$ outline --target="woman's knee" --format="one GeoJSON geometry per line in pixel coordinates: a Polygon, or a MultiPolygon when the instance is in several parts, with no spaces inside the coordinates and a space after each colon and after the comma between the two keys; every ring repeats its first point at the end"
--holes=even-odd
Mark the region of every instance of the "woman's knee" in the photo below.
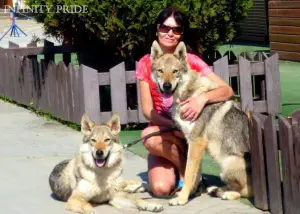
{"type": "Polygon", "coordinates": [[[151,186],[152,191],[155,196],[162,197],[170,195],[170,194],[174,187],[175,186],[167,182],[161,181],[156,181],[158,182],[154,182],[151,186]]]}

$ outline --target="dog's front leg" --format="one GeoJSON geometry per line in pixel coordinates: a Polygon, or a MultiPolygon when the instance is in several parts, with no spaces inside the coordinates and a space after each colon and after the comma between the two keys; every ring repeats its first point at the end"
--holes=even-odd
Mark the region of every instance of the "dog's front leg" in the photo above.
{"type": "Polygon", "coordinates": [[[81,180],[78,184],[76,189],[74,190],[73,191],[65,206],[65,209],[71,211],[78,213],[86,214],[90,214],[95,213],[95,212],[92,206],[89,202],[94,196],[93,191],[93,187],[89,182],[85,180],[81,180]]]}
{"type": "Polygon", "coordinates": [[[119,191],[130,193],[140,193],[144,192],[148,190],[148,186],[141,181],[137,180],[122,180],[124,179],[117,181],[115,184],[116,189],[119,193],[119,191]]]}
{"type": "Polygon", "coordinates": [[[66,206],[65,204],[65,208],[66,210],[78,213],[87,214],[95,214],[95,211],[94,211],[92,206],[84,196],[80,194],[76,193],[72,193],[72,194],[68,200],[66,206]]]}
{"type": "Polygon", "coordinates": [[[177,197],[169,201],[169,205],[174,206],[179,205],[183,205],[187,203],[190,195],[195,186],[198,176],[199,178],[199,173],[201,173],[201,161],[205,150],[206,150],[208,142],[204,139],[202,138],[198,138],[194,140],[188,140],[189,145],[188,149],[188,153],[187,162],[184,178],[184,185],[181,191],[179,192],[177,197]]]}

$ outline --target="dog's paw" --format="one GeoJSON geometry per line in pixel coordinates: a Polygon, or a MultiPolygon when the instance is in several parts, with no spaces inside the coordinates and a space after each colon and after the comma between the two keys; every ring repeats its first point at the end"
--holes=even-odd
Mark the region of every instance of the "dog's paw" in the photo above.
{"type": "Polygon", "coordinates": [[[73,206],[75,205],[71,203],[68,203],[65,205],[65,209],[69,211],[83,214],[96,214],[96,212],[90,204],[87,204],[83,206],[73,206]]]}
{"type": "Polygon", "coordinates": [[[219,188],[216,186],[210,186],[212,187],[208,187],[206,190],[208,194],[213,194],[211,193],[217,192],[215,191],[219,188]]]}
{"type": "Polygon", "coordinates": [[[228,191],[224,192],[221,198],[224,200],[235,200],[240,198],[241,196],[241,194],[237,192],[233,191],[228,191]]]}
{"type": "Polygon", "coordinates": [[[129,193],[142,193],[146,191],[145,185],[144,187],[141,183],[137,183],[135,184],[130,184],[124,187],[123,191],[129,193]]]}
{"type": "Polygon", "coordinates": [[[172,199],[169,201],[169,205],[172,206],[184,205],[188,202],[188,198],[186,197],[184,197],[180,196],[180,192],[177,197],[172,199]]]}
{"type": "Polygon", "coordinates": [[[139,210],[144,211],[156,212],[160,212],[163,211],[163,206],[161,204],[148,202],[144,201],[143,203],[139,203],[138,208],[139,210]]]}

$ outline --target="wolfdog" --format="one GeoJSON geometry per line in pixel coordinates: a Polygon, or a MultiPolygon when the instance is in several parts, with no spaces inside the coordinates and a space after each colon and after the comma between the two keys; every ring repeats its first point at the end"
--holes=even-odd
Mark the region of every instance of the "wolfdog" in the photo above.
{"type": "Polygon", "coordinates": [[[163,207],[159,204],[147,202],[128,193],[142,192],[146,189],[142,182],[131,180],[125,180],[122,178],[123,164],[123,159],[122,148],[119,137],[120,127],[120,120],[118,114],[115,113],[106,125],[97,125],[89,119],[87,115],[83,115],[81,122],[81,131],[83,134],[83,143],[80,147],[80,150],[73,159],[63,161],[55,166],[49,177],[49,183],[52,191],[58,199],[67,201],[65,208],[70,211],[87,214],[90,213],[95,213],[93,207],[90,203],[108,203],[117,208],[122,209],[136,209],[155,212],[163,211],[163,207]]]}
{"type": "Polygon", "coordinates": [[[204,93],[218,87],[216,83],[190,68],[187,62],[187,55],[185,43],[180,42],[173,54],[163,54],[158,42],[154,41],[151,48],[152,72],[152,78],[158,88],[166,99],[173,95],[173,103],[171,111],[172,118],[177,126],[184,134],[188,144],[188,153],[186,169],[184,177],[184,186],[177,196],[169,201],[169,205],[183,205],[187,203],[190,196],[195,190],[201,180],[201,162],[204,152],[207,151],[221,167],[220,177],[225,184],[223,187],[209,187],[207,190],[209,194],[229,200],[237,199],[241,197],[249,197],[252,195],[251,186],[251,175],[250,146],[248,128],[248,120],[247,116],[232,100],[206,105],[196,121],[192,122],[181,119],[180,112],[186,105],[179,105],[180,102],[192,96],[199,96],[204,93]]]}

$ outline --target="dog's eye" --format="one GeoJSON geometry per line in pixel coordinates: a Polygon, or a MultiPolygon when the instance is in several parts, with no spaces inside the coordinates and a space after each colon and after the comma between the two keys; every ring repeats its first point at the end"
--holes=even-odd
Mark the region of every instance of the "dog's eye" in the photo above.
{"type": "Polygon", "coordinates": [[[173,70],[173,74],[179,73],[178,72],[178,70],[173,70]]]}
{"type": "Polygon", "coordinates": [[[91,139],[91,141],[95,143],[97,141],[95,139],[91,139]]]}
{"type": "Polygon", "coordinates": [[[106,141],[106,143],[110,141],[109,137],[108,139],[107,137],[104,141],[105,143],[106,141]]]}
{"type": "Polygon", "coordinates": [[[164,72],[160,69],[158,69],[157,72],[161,74],[164,72]]]}

